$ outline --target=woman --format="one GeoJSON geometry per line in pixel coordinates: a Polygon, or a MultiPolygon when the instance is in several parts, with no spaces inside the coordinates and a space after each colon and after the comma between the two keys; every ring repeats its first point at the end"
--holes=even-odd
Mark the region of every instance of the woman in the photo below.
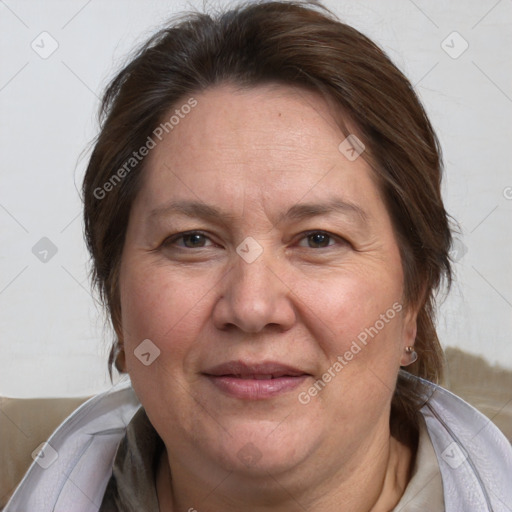
{"type": "Polygon", "coordinates": [[[316,4],[253,1],[213,18],[193,13],[155,35],[110,84],[103,101],[104,121],[83,182],[86,236],[93,259],[94,279],[106,303],[117,337],[109,362],[131,378],[80,407],[50,438],[47,449],[59,455],[50,467],[34,463],[5,510],[142,511],[417,511],[511,511],[512,451],[503,434],[475,409],[435,384],[441,378],[442,356],[433,321],[435,294],[444,280],[450,285],[450,227],[440,193],[441,161],[436,136],[409,82],[372,42],[316,4]]]}

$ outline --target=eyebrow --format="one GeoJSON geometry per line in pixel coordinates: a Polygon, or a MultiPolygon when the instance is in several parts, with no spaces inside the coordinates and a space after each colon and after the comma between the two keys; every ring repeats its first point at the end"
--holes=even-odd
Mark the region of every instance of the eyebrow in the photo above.
{"type": "MultiPolygon", "coordinates": [[[[278,217],[278,224],[288,220],[298,221],[314,217],[335,213],[340,213],[352,218],[360,223],[365,224],[368,222],[368,214],[361,207],[354,203],[338,198],[334,197],[320,203],[299,203],[292,206],[283,214],[278,217]]],[[[160,217],[172,214],[181,214],[193,218],[201,218],[207,220],[213,220],[223,224],[235,220],[237,216],[200,201],[181,200],[179,201],[172,201],[154,209],[149,214],[149,220],[155,220],[160,217]]]]}

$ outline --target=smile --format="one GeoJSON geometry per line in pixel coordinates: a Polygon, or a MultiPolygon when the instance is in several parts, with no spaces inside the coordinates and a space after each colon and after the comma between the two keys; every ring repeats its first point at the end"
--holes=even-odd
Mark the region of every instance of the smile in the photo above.
{"type": "Polygon", "coordinates": [[[204,374],[216,389],[229,396],[246,400],[263,400],[278,396],[297,388],[310,375],[302,370],[278,363],[271,362],[251,364],[240,361],[230,361],[207,370],[204,374]]]}

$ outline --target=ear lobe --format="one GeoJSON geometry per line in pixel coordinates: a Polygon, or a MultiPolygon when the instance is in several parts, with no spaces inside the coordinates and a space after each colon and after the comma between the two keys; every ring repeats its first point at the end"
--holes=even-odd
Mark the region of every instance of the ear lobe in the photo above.
{"type": "Polygon", "coordinates": [[[119,314],[119,320],[115,322],[114,327],[115,334],[117,339],[113,348],[114,352],[113,356],[114,364],[119,373],[126,373],[126,365],[124,345],[124,341],[122,333],[121,320],[119,314]]]}
{"type": "Polygon", "coordinates": [[[418,358],[418,356],[415,350],[414,351],[414,346],[407,346],[405,349],[401,359],[400,366],[404,367],[413,364],[418,358]]]}
{"type": "Polygon", "coordinates": [[[403,349],[407,347],[414,346],[415,341],[417,333],[417,320],[418,312],[416,308],[410,306],[404,317],[403,336],[402,335],[403,349]]]}
{"type": "Polygon", "coordinates": [[[405,346],[410,346],[414,345],[417,333],[417,315],[411,315],[411,318],[407,320],[404,331],[404,338],[405,346]]]}
{"type": "Polygon", "coordinates": [[[125,372],[126,364],[125,356],[124,345],[120,340],[116,345],[115,352],[115,357],[114,362],[115,366],[118,371],[118,372],[123,373],[125,372]]]}

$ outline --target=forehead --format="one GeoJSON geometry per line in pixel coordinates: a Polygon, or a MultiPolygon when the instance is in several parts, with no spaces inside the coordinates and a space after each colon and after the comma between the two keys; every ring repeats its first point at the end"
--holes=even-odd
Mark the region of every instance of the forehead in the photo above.
{"type": "MultiPolygon", "coordinates": [[[[299,88],[275,84],[242,89],[226,84],[192,95],[198,104],[181,118],[148,155],[144,171],[143,185],[138,201],[147,211],[172,199],[200,201],[232,206],[234,210],[240,212],[249,207],[277,207],[303,200],[321,200],[326,193],[335,191],[348,199],[360,196],[378,198],[369,165],[361,158],[350,162],[338,148],[346,137],[338,127],[332,103],[317,93],[299,88]]],[[[169,116],[188,101],[186,96],[169,111],[169,116]]]]}

